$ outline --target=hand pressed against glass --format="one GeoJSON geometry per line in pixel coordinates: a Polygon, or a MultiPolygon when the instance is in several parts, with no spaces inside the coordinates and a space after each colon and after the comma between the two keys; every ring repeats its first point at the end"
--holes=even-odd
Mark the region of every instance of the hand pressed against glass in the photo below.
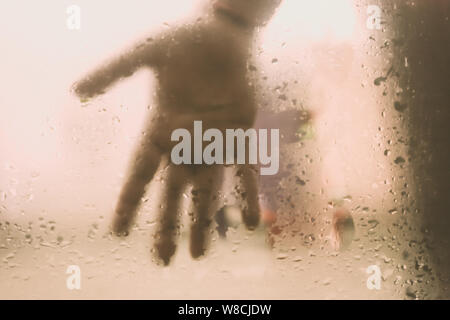
{"type": "MultiPolygon", "coordinates": [[[[279,3],[279,0],[217,0],[212,15],[194,24],[178,28],[154,38],[150,38],[126,53],[106,64],[75,84],[75,93],[82,98],[89,98],[101,93],[117,80],[131,75],[141,67],[151,67],[156,74],[158,81],[158,113],[151,121],[131,163],[128,176],[122,189],[115,212],[113,231],[118,235],[127,235],[147,185],[153,178],[162,160],[168,157],[174,144],[171,140],[171,134],[175,129],[184,128],[192,133],[194,120],[202,121],[204,129],[215,128],[220,130],[241,128],[245,130],[253,126],[257,110],[252,89],[247,80],[247,65],[254,28],[268,20],[279,3]]],[[[163,204],[159,219],[155,250],[158,257],[167,265],[175,252],[180,198],[187,184],[193,184],[194,217],[191,227],[190,251],[194,258],[202,256],[205,252],[214,209],[214,201],[222,181],[223,165],[175,165],[171,163],[168,168],[167,179],[164,185],[163,204]]],[[[246,196],[246,203],[243,213],[243,220],[248,228],[255,228],[259,221],[258,193],[256,172],[251,165],[239,165],[238,170],[246,196]]]]}

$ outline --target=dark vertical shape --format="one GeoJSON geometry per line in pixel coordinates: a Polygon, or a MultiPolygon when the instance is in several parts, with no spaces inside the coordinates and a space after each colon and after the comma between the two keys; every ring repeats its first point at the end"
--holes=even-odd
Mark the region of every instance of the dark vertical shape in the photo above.
{"type": "Polygon", "coordinates": [[[392,107],[398,112],[404,113],[409,122],[410,138],[409,144],[410,160],[416,181],[417,205],[424,218],[423,232],[436,267],[435,273],[439,278],[441,285],[440,298],[450,298],[450,141],[450,0],[416,1],[393,0],[398,9],[393,11],[394,29],[394,37],[393,41],[395,54],[394,71],[398,73],[400,86],[403,90],[392,107]]]}

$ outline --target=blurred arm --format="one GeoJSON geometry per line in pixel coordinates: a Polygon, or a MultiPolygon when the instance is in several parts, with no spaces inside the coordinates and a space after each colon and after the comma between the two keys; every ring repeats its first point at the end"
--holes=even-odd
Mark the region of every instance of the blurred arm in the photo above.
{"type": "Polygon", "coordinates": [[[119,79],[130,76],[141,67],[148,66],[156,66],[160,61],[161,44],[152,40],[142,43],[118,57],[113,59],[101,67],[89,74],[74,85],[74,91],[80,98],[89,98],[105,92],[103,91],[119,79]]]}

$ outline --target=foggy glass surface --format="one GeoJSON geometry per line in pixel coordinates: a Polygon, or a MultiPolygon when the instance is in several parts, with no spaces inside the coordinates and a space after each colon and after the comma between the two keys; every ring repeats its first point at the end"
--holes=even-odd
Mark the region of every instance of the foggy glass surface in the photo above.
{"type": "MultiPolygon", "coordinates": [[[[259,177],[263,219],[256,230],[250,232],[241,223],[237,208],[242,200],[235,171],[230,167],[225,169],[224,186],[217,196],[230,223],[224,240],[214,226],[210,247],[204,257],[196,261],[189,256],[190,189],[183,194],[182,220],[176,255],[168,267],[161,267],[154,260],[151,253],[166,170],[159,171],[148,188],[129,236],[120,239],[109,232],[114,210],[134,146],[143,134],[144,125],[155,109],[156,78],[151,71],[144,69],[116,84],[98,98],[81,101],[69,90],[75,81],[107,59],[115,56],[136,42],[202,16],[209,1],[195,0],[96,2],[78,1],[82,11],[81,30],[68,30],[66,25],[68,1],[52,1],[45,5],[27,1],[7,1],[2,5],[0,34],[7,47],[2,51],[0,109],[0,298],[41,298],[276,299],[425,299],[448,298],[448,276],[443,271],[448,265],[448,242],[430,230],[427,212],[427,197],[423,192],[439,174],[429,175],[419,166],[428,156],[440,158],[436,149],[414,158],[414,150],[433,143],[417,133],[417,114],[410,110],[420,92],[413,92],[409,80],[416,73],[414,55],[418,49],[405,44],[413,43],[399,17],[410,11],[411,2],[389,1],[284,1],[271,21],[256,33],[247,69],[250,84],[255,90],[259,111],[255,126],[281,128],[280,171],[276,176],[259,177]],[[69,290],[66,285],[69,265],[78,265],[82,273],[81,290],[69,290]],[[367,5],[381,6],[381,30],[368,28],[367,5]],[[381,270],[381,290],[370,290],[367,283],[373,265],[381,270]]],[[[426,96],[442,94],[435,101],[443,101],[445,88],[428,88],[426,96]]],[[[429,130],[440,117],[433,115],[421,130],[429,130]]],[[[448,69],[448,62],[437,60],[432,62],[448,69]]],[[[449,136],[442,132],[437,135],[448,144],[449,136]]],[[[434,195],[438,201],[445,197],[445,190],[434,195]]],[[[445,204],[437,210],[449,212],[445,204]]],[[[449,187],[440,181],[439,188],[449,187]]]]}

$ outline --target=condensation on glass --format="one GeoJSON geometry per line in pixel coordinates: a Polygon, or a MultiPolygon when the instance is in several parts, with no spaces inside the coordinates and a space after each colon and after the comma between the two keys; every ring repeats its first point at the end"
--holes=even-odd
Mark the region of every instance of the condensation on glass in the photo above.
{"type": "Polygon", "coordinates": [[[227,221],[226,238],[214,227],[209,253],[201,260],[191,260],[188,248],[190,190],[183,195],[185,202],[177,254],[169,267],[159,267],[152,259],[151,251],[159,202],[159,193],[165,178],[163,169],[148,188],[132,232],[125,238],[113,237],[109,231],[114,209],[132,149],[143,132],[144,121],[154,110],[154,95],[148,89],[157,83],[151,72],[142,70],[120,83],[99,98],[80,102],[69,90],[74,80],[101,60],[150,31],[160,32],[190,17],[195,19],[207,5],[207,1],[183,1],[120,3],[81,1],[82,17],[80,31],[68,30],[65,24],[66,7],[58,2],[42,5],[8,1],[3,19],[10,27],[1,29],[0,34],[10,46],[2,54],[2,88],[0,114],[0,298],[196,298],[347,299],[433,299],[443,297],[446,279],[440,274],[434,254],[434,241],[425,223],[423,203],[417,181],[419,177],[412,164],[411,143],[418,140],[411,122],[411,100],[415,94],[407,80],[412,63],[398,19],[413,2],[400,5],[398,1],[285,1],[271,22],[257,33],[247,69],[249,81],[256,91],[260,110],[256,126],[281,128],[280,171],[276,176],[259,178],[263,220],[258,229],[248,232],[240,222],[239,207],[242,196],[232,168],[228,168],[220,198],[227,221]],[[69,290],[67,283],[69,266],[78,266],[81,273],[81,289],[69,290]]]}

